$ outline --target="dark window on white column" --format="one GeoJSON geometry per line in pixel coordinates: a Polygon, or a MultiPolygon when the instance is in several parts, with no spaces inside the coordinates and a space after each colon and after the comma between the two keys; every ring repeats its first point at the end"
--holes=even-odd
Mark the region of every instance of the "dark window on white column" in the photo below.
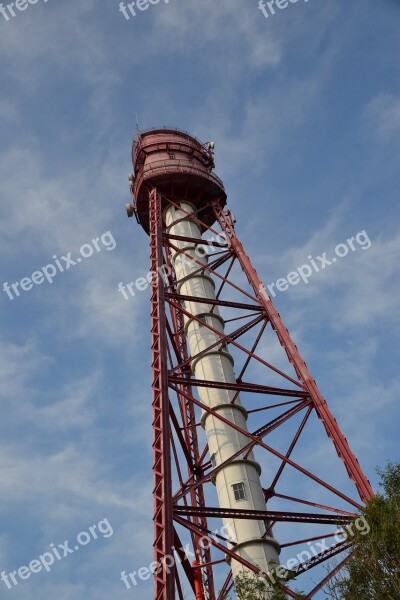
{"type": "Polygon", "coordinates": [[[245,486],[243,482],[242,482],[231,485],[234,493],[234,496],[236,501],[241,501],[246,499],[245,488],[245,486]]]}

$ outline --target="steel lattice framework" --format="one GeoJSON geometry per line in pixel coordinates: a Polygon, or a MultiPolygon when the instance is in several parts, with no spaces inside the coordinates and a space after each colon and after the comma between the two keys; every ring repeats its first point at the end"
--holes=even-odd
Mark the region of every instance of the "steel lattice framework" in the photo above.
{"type": "MultiPolygon", "coordinates": [[[[223,534],[212,533],[210,522],[217,523],[224,517],[268,522],[268,532],[279,527],[281,550],[296,554],[321,540],[320,551],[311,553],[305,560],[298,560],[291,570],[295,577],[338,555],[338,565],[322,577],[307,593],[311,599],[349,558],[351,539],[336,540],[335,531],[353,518],[363,502],[373,496],[373,492],[346,440],[236,234],[232,213],[225,208],[225,195],[208,194],[207,187],[198,193],[196,207],[191,213],[181,208],[180,201],[194,197],[190,181],[196,176],[194,165],[172,159],[173,143],[166,142],[167,159],[158,160],[146,173],[146,161],[152,152],[145,147],[146,132],[134,144],[135,177],[131,181],[134,204],[132,211],[150,235],[150,270],[155,275],[151,280],[151,319],[154,515],[154,562],[164,568],[154,569],[154,600],[183,600],[189,589],[197,600],[223,600],[233,587],[232,573],[227,562],[233,558],[255,573],[258,568],[238,555],[223,534]],[[246,452],[256,451],[263,468],[262,483],[266,502],[275,504],[280,510],[252,511],[217,507],[213,483],[216,471],[225,465],[213,466],[199,420],[201,411],[209,413],[247,438],[246,452]],[[196,379],[190,364],[199,356],[190,356],[184,322],[186,318],[201,321],[187,309],[193,300],[218,307],[229,330],[222,334],[218,330],[218,348],[229,347],[235,358],[236,384],[196,379]],[[216,283],[216,299],[190,297],[180,293],[171,256],[184,237],[169,234],[162,216],[168,206],[175,206],[198,224],[204,233],[201,239],[193,240],[209,257],[207,264],[198,259],[198,273],[205,271],[216,283]],[[244,397],[250,431],[242,430],[200,400],[197,393],[200,387],[229,389],[234,392],[232,404],[240,392],[244,397]],[[346,470],[321,475],[310,469],[310,437],[316,435],[319,421],[346,470]],[[276,339],[284,352],[274,362],[268,359],[269,339],[276,339]],[[350,496],[345,481],[348,477],[355,485],[356,499],[350,496]],[[191,557],[183,550],[190,539],[191,557]],[[176,557],[173,565],[165,562],[171,555],[176,557]],[[332,484],[337,478],[341,485],[332,484]]],[[[153,151],[157,154],[165,150],[163,139],[170,132],[194,145],[195,138],[177,130],[156,130],[162,134],[153,151]]],[[[289,584],[284,588],[289,597],[295,597],[289,584]]],[[[232,455],[226,462],[233,461],[237,455],[232,455]]],[[[202,327],[214,328],[202,321],[202,327]]]]}

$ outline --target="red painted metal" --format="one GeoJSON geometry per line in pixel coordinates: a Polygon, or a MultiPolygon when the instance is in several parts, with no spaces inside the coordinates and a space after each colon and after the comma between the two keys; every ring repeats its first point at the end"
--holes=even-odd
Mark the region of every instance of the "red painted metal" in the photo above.
{"type": "Polygon", "coordinates": [[[199,564],[197,561],[193,561],[193,565],[195,582],[195,600],[204,600],[204,598],[202,588],[202,581],[200,573],[199,564]]]}
{"type": "MultiPolygon", "coordinates": [[[[268,532],[275,526],[286,532],[281,548],[302,547],[307,549],[314,540],[332,540],[337,527],[349,521],[363,502],[374,495],[371,487],[276,309],[261,282],[235,231],[231,213],[225,209],[226,195],[222,182],[213,172],[213,161],[211,149],[183,130],[159,128],[140,133],[133,146],[134,175],[132,179],[133,211],[138,222],[150,236],[150,270],[163,275],[151,279],[151,319],[154,510],[154,561],[163,567],[155,570],[153,600],[175,600],[183,598],[189,585],[198,600],[221,600],[233,587],[232,574],[225,558],[233,558],[257,573],[257,567],[235,554],[235,542],[210,529],[209,521],[233,516],[237,519],[264,519],[269,522],[268,532]],[[246,453],[255,450],[268,456],[274,467],[262,482],[266,501],[274,501],[280,510],[250,511],[216,508],[212,481],[216,471],[207,455],[208,447],[200,433],[200,410],[209,413],[247,438],[246,453]],[[185,317],[199,321],[188,309],[191,301],[205,303],[226,312],[225,324],[236,328],[222,335],[205,322],[201,324],[218,335],[217,349],[226,345],[240,358],[236,383],[199,380],[194,377],[191,367],[192,361],[202,355],[190,356],[184,326],[185,317]],[[180,295],[171,259],[171,252],[179,241],[190,241],[180,236],[169,234],[163,221],[163,211],[168,205],[180,208],[179,203],[186,200],[196,207],[190,216],[210,239],[190,240],[207,248],[212,253],[206,266],[195,260],[199,274],[205,272],[217,283],[215,300],[180,295]],[[313,414],[318,417],[355,486],[358,498],[351,497],[348,491],[330,483],[331,477],[319,477],[293,455],[306,436],[313,414]],[[229,389],[234,392],[233,404],[240,393],[245,396],[249,419],[256,419],[250,432],[244,431],[200,401],[196,391],[200,387],[229,389]],[[264,337],[272,333],[283,347],[294,374],[290,375],[267,359],[260,350],[264,337]],[[295,495],[286,491],[284,482],[289,471],[305,481],[295,495]],[[175,553],[181,566],[165,568],[163,561],[175,553]],[[276,448],[273,440],[278,431],[285,450],[276,448]],[[251,373],[255,364],[265,377],[251,373]],[[186,555],[188,539],[194,561],[186,555]],[[310,484],[314,486],[311,498],[305,491],[310,484]],[[221,582],[217,591],[215,581],[217,572],[221,582]],[[326,493],[334,500],[327,504],[326,493]],[[304,512],[297,512],[300,503],[304,512]],[[324,525],[324,534],[317,528],[324,525]],[[225,564],[228,573],[221,573],[225,564]],[[275,384],[278,377],[283,385],[275,384]],[[248,283],[243,284],[243,273],[248,283]]],[[[349,541],[334,544],[294,567],[293,573],[300,574],[346,551],[352,546],[349,541]]],[[[312,599],[338,569],[334,567],[307,594],[312,599]]],[[[243,449],[216,467],[222,468],[241,453],[243,449]]],[[[285,587],[288,597],[294,597],[294,591],[285,587]]]]}
{"type": "Polygon", "coordinates": [[[230,241],[240,263],[260,303],[265,309],[273,328],[286,352],[289,361],[295,369],[299,379],[312,399],[318,415],[325,427],[327,434],[334,443],[338,456],[344,463],[350,477],[355,483],[362,500],[372,498],[373,492],[358,462],[336,422],[308,369],[281,318],[274,306],[243,247],[236,235],[231,221],[218,204],[214,203],[217,218],[222,228],[229,236],[230,241]]]}
{"type": "Polygon", "coordinates": [[[187,516],[200,515],[204,515],[210,517],[222,516],[229,517],[235,517],[235,519],[247,519],[251,518],[258,519],[273,520],[276,522],[292,522],[335,524],[339,525],[350,522],[350,517],[346,517],[338,515],[326,515],[319,513],[305,513],[262,511],[253,511],[212,507],[201,508],[197,507],[190,507],[175,506],[174,514],[187,516]]]}
{"type": "MultiPolygon", "coordinates": [[[[173,523],[171,502],[165,501],[172,496],[170,436],[168,386],[167,359],[166,325],[164,291],[163,287],[154,282],[151,293],[151,344],[153,377],[152,381],[153,439],[153,476],[154,486],[153,490],[154,508],[154,561],[159,564],[164,564],[165,558],[173,555],[173,523]]],[[[153,189],[149,197],[150,219],[150,261],[151,269],[155,271],[163,265],[162,247],[160,243],[162,239],[162,226],[161,209],[157,190],[153,189]]],[[[154,600],[161,600],[174,597],[174,574],[164,568],[155,572],[154,579],[154,600]]]]}

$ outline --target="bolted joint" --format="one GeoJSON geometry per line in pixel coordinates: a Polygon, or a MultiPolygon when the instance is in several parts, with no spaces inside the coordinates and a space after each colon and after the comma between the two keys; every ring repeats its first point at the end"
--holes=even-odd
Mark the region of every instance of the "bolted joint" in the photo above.
{"type": "Polygon", "coordinates": [[[133,217],[134,213],[134,208],[131,204],[127,203],[125,206],[128,218],[129,218],[133,217]]]}

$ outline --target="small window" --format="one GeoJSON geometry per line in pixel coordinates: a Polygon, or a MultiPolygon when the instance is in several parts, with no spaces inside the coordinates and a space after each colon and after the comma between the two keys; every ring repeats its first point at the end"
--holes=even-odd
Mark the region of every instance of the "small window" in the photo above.
{"type": "Polygon", "coordinates": [[[211,456],[211,463],[213,468],[217,467],[216,466],[216,456],[214,452],[211,456]]]}
{"type": "Polygon", "coordinates": [[[198,315],[197,317],[199,321],[200,321],[205,324],[207,324],[206,317],[205,315],[198,315]]]}
{"type": "Polygon", "coordinates": [[[175,154],[173,153],[169,153],[169,158],[171,159],[175,159],[175,154]]]}
{"type": "Polygon", "coordinates": [[[245,488],[244,484],[242,481],[241,483],[237,483],[232,485],[233,493],[234,491],[234,496],[236,501],[241,501],[246,499],[245,488]]]}

